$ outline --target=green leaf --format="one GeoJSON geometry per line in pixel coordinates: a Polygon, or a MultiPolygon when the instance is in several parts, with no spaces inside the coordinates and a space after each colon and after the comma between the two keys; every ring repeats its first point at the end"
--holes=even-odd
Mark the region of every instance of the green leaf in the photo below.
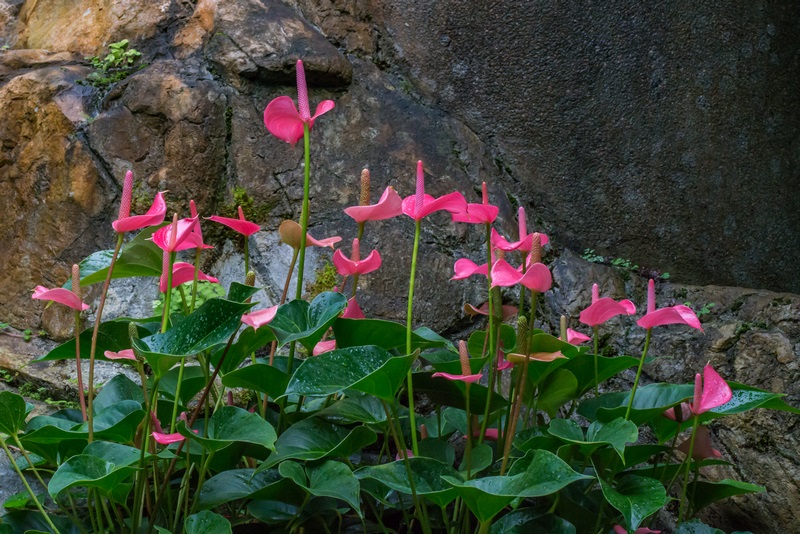
{"type": "Polygon", "coordinates": [[[109,407],[123,401],[134,401],[140,404],[144,403],[144,395],[141,386],[135,383],[126,376],[122,374],[118,374],[105,384],[101,390],[94,399],[93,406],[94,413],[97,414],[109,407]]]}
{"type": "Polygon", "coordinates": [[[265,470],[257,473],[255,469],[232,469],[217,474],[204,483],[199,495],[197,504],[199,509],[210,509],[231,501],[239,499],[272,499],[292,502],[299,505],[302,501],[303,496],[291,481],[284,479],[275,469],[265,470]]]}
{"type": "MultiPolygon", "coordinates": [[[[345,501],[354,510],[360,515],[359,497],[360,487],[358,480],[347,466],[339,462],[328,460],[319,464],[307,466],[303,477],[307,482],[301,482],[296,478],[292,478],[296,483],[313,495],[319,497],[331,497],[345,501]]],[[[289,461],[280,464],[279,471],[282,475],[286,467],[292,466],[299,467],[302,472],[302,466],[293,462],[289,461]]]]}
{"type": "Polygon", "coordinates": [[[207,510],[205,510],[187,517],[184,522],[184,534],[205,534],[209,533],[220,534],[232,534],[232,527],[229,521],[222,516],[207,510]]]}
{"type": "Polygon", "coordinates": [[[315,460],[327,457],[334,458],[340,457],[345,458],[354,452],[377,441],[377,434],[365,426],[357,426],[351,430],[328,423],[315,417],[310,417],[290,426],[278,439],[275,444],[275,453],[259,466],[258,471],[268,468],[286,459],[315,460]]]}
{"type": "MultiPolygon", "coordinates": [[[[458,482],[463,482],[461,476],[455,469],[448,465],[433,459],[424,457],[414,457],[408,459],[417,494],[425,497],[440,507],[444,507],[455,499],[456,491],[451,485],[443,481],[442,477],[446,476],[458,482]]],[[[376,480],[396,491],[406,494],[411,494],[411,489],[404,462],[400,460],[386,464],[371,466],[360,469],[355,472],[355,476],[361,479],[367,478],[376,480]]]]}
{"type": "MultiPolygon", "coordinates": [[[[450,406],[464,410],[466,406],[466,383],[456,380],[452,381],[441,377],[433,378],[431,372],[416,372],[411,375],[415,393],[426,395],[432,402],[444,406],[450,406]]],[[[485,386],[477,383],[472,383],[469,390],[471,407],[484,407],[489,391],[485,386]]],[[[491,392],[490,414],[505,407],[509,404],[501,395],[491,392]]]]}
{"type": "Polygon", "coordinates": [[[143,351],[174,356],[185,356],[197,354],[220,343],[225,343],[240,327],[242,315],[253,305],[220,299],[212,299],[207,301],[193,313],[182,320],[176,325],[164,333],[160,333],[145,337],[136,342],[137,347],[143,351]]]}
{"type": "Polygon", "coordinates": [[[24,400],[20,395],[7,391],[2,391],[0,394],[0,431],[10,436],[15,435],[19,432],[24,424],[27,413],[26,404],[24,400]]]}
{"type": "Polygon", "coordinates": [[[222,378],[223,385],[230,388],[245,388],[263,393],[267,393],[273,398],[277,398],[283,395],[289,382],[289,376],[278,368],[264,363],[256,363],[231,371],[222,378]]]}
{"type": "MultiPolygon", "coordinates": [[[[198,365],[185,365],[181,382],[180,397],[179,402],[184,406],[202,390],[206,384],[206,378],[202,368],[198,365]]],[[[161,379],[158,384],[158,388],[159,392],[165,395],[168,399],[173,400],[177,389],[178,379],[180,372],[180,367],[169,369],[161,379]]]]}
{"type": "MultiPolygon", "coordinates": [[[[146,276],[161,276],[163,251],[148,238],[157,230],[165,224],[144,229],[132,240],[123,246],[114,268],[112,275],[113,279],[146,276]]],[[[102,250],[94,253],[79,263],[81,281],[81,285],[86,286],[105,281],[113,254],[113,250],[102,250]]],[[[71,290],[71,279],[62,286],[71,290]]]]}
{"type": "MultiPolygon", "coordinates": [[[[389,321],[373,319],[348,319],[338,318],[333,325],[334,332],[338,349],[366,345],[374,345],[387,350],[396,349],[402,353],[406,353],[406,341],[407,331],[405,325],[389,321]]],[[[421,332],[425,337],[417,332],[412,332],[411,351],[444,347],[448,342],[439,336],[433,337],[428,329],[421,332]]]]}
{"type": "Polygon", "coordinates": [[[300,505],[293,505],[282,502],[269,500],[258,500],[249,504],[247,509],[248,513],[258,520],[264,523],[273,525],[288,522],[296,518],[298,514],[298,509],[300,505]]]}
{"type": "MultiPolygon", "coordinates": [[[[484,442],[483,444],[477,445],[472,449],[470,461],[470,473],[473,475],[485,469],[491,465],[493,461],[493,448],[484,442]]],[[[466,455],[462,458],[462,462],[458,470],[465,475],[467,471],[466,460],[466,455]]]]}
{"type": "MultiPolygon", "coordinates": [[[[631,413],[630,420],[639,426],[656,416],[660,417],[665,410],[691,398],[694,393],[694,385],[677,385],[662,383],[656,383],[641,387],[637,389],[631,413]]],[[[579,406],[578,413],[591,420],[610,421],[619,417],[624,417],[631,392],[613,392],[584,400],[579,406]]]]}
{"type": "Polygon", "coordinates": [[[541,511],[531,508],[523,508],[511,512],[500,518],[491,525],[490,534],[528,534],[534,532],[540,532],[550,534],[575,534],[576,530],[575,526],[566,520],[552,514],[542,514],[541,511]]]}
{"type": "MultiPolygon", "coordinates": [[[[577,396],[579,397],[594,387],[595,383],[594,364],[594,355],[587,352],[582,352],[574,358],[563,364],[562,368],[571,372],[576,378],[578,383],[577,396]]],[[[639,359],[628,356],[622,356],[608,357],[598,356],[598,383],[602,383],[624,370],[638,366],[639,359]]]]}
{"type": "MultiPolygon", "coordinates": [[[[96,352],[96,360],[111,361],[104,357],[105,351],[117,352],[131,348],[128,325],[131,321],[126,318],[101,323],[98,332],[96,352]]],[[[72,360],[76,358],[75,339],[73,338],[58,346],[46,354],[34,360],[34,362],[65,360],[72,360]]],[[[89,360],[93,328],[87,328],[79,336],[81,352],[81,358],[87,361],[89,360]]],[[[150,334],[145,328],[137,325],[139,335],[144,336],[150,334]]]]}
{"type": "Polygon", "coordinates": [[[578,384],[576,377],[571,372],[564,369],[557,369],[543,380],[539,386],[538,397],[538,407],[544,411],[552,418],[554,418],[559,408],[577,396],[578,384]]]}
{"type": "MultiPolygon", "coordinates": [[[[141,451],[137,448],[112,442],[100,441],[93,441],[84,449],[83,454],[98,457],[114,465],[118,468],[131,466],[139,461],[141,456],[141,451]]],[[[147,453],[146,457],[152,456],[147,453]]]]}
{"type": "Polygon", "coordinates": [[[618,418],[608,423],[594,422],[590,425],[584,438],[583,430],[576,421],[567,419],[554,419],[550,422],[549,433],[565,441],[581,445],[581,451],[585,454],[590,454],[599,447],[605,444],[611,445],[624,463],[624,455],[626,443],[635,443],[638,438],[638,429],[635,424],[622,418],[618,418]]]}
{"type": "Polygon", "coordinates": [[[268,326],[273,332],[281,345],[294,341],[298,341],[311,353],[314,347],[345,308],[347,304],[347,299],[343,294],[331,292],[322,292],[310,304],[302,300],[294,300],[279,307],[275,316],[268,326]]]}
{"type": "Polygon", "coordinates": [[[317,413],[316,416],[330,423],[338,425],[346,425],[356,423],[362,423],[372,425],[378,425],[383,424],[386,420],[386,414],[380,400],[374,396],[354,394],[337,401],[328,407],[317,413]]]}
{"type": "Polygon", "coordinates": [[[243,443],[259,446],[274,451],[274,445],[277,437],[274,428],[266,421],[258,415],[235,406],[223,406],[215,411],[210,418],[207,437],[192,432],[183,424],[178,424],[178,432],[182,435],[199,443],[207,450],[215,452],[220,450],[234,442],[243,443]]]}
{"type": "Polygon", "coordinates": [[[227,300],[238,302],[244,302],[253,296],[261,290],[261,288],[246,285],[233,281],[230,286],[227,300]]]}
{"type": "MultiPolygon", "coordinates": [[[[474,359],[483,359],[487,353],[488,348],[486,338],[486,331],[480,330],[472,333],[469,338],[467,343],[469,355],[474,359]]],[[[502,324],[500,326],[498,339],[501,343],[501,350],[506,353],[513,351],[516,345],[516,331],[510,325],[502,324]]]]}
{"type": "Polygon", "coordinates": [[[692,495],[692,509],[695,513],[705,507],[717,501],[736,495],[765,492],[765,487],[754,484],[728,479],[724,479],[717,482],[697,481],[691,483],[686,495],[692,495]]]}
{"type": "MultiPolygon", "coordinates": [[[[274,334],[268,327],[263,327],[256,330],[251,327],[246,327],[239,335],[236,340],[229,348],[224,361],[219,369],[223,375],[235,370],[247,357],[276,339],[274,334]]],[[[210,360],[215,367],[219,365],[219,362],[225,350],[225,345],[220,345],[213,350],[210,360]]]]}
{"type": "Polygon", "coordinates": [[[385,350],[375,346],[360,346],[334,350],[305,360],[294,373],[286,389],[285,395],[323,396],[341,392],[346,389],[355,389],[387,401],[391,400],[403,382],[417,354],[394,357],[385,350]]]}
{"type": "Polygon", "coordinates": [[[680,524],[675,531],[675,534],[726,534],[722,530],[711,527],[697,520],[686,522],[680,524]]]}
{"type": "Polygon", "coordinates": [[[91,488],[97,488],[104,492],[110,492],[116,486],[123,483],[135,470],[126,466],[117,466],[96,456],[82,454],[69,458],[65,463],[61,464],[48,483],[48,491],[55,499],[63,491],[75,486],[81,486],[91,488]]]}
{"type": "Polygon", "coordinates": [[[550,452],[540,450],[528,452],[524,457],[516,462],[507,476],[485,477],[464,482],[449,476],[441,477],[447,482],[455,487],[457,495],[462,498],[474,515],[482,522],[490,521],[495,515],[517,498],[538,497],[553,494],[569,484],[578,480],[592,478],[573,471],[568,464],[550,452]]]}
{"type": "Polygon", "coordinates": [[[602,492],[607,501],[624,516],[629,530],[636,530],[644,519],[664,507],[669,499],[663,486],[659,481],[648,477],[626,476],[619,480],[615,488],[600,478],[602,492]]]}

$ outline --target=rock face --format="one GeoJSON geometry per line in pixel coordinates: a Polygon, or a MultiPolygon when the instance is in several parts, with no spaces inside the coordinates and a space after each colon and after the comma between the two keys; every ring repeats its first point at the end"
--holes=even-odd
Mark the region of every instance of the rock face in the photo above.
{"type": "MultiPolygon", "coordinates": [[[[302,152],[267,134],[262,124],[264,106],[279,94],[295,97],[294,63],[304,60],[313,104],[333,98],[337,107],[316,122],[312,134],[311,234],[318,238],[341,234],[345,251],[358,230],[340,209],[358,201],[360,169],[371,168],[373,203],[388,184],[404,196],[413,194],[416,160],[425,162],[427,192],[436,196],[458,189],[476,202],[482,180],[489,183],[490,200],[501,208],[497,227],[514,237],[516,205],[535,208],[531,227],[547,228],[556,246],[548,255],[557,285],[542,303],[545,327],[553,328],[562,312],[574,318],[589,301],[588,285],[597,280],[604,294],[644,303],[644,280],[581,260],[562,246],[587,247],[671,271],[682,281],[715,282],[800,291],[796,269],[800,237],[784,229],[799,227],[796,97],[789,87],[798,74],[795,7],[767,4],[688,13],[618,0],[602,8],[562,7],[531,12],[520,3],[371,1],[181,0],[64,3],[54,0],[0,1],[0,56],[0,237],[0,321],[62,338],[71,334],[71,313],[29,300],[34,285],[62,285],[72,263],[111,245],[123,174],[131,168],[137,177],[133,211],[142,213],[157,190],[168,190],[169,209],[184,215],[192,198],[203,216],[234,211],[243,189],[250,199],[249,216],[265,228],[249,242],[259,281],[273,302],[280,294],[289,260],[274,234],[282,219],[299,217],[303,172],[302,152]],[[109,44],[126,38],[143,54],[142,69],[107,87],[85,85],[92,69],[82,56],[106,54],[109,44]]],[[[660,288],[660,305],[689,301],[697,308],[716,303],[704,317],[705,335],[670,327],[657,333],[651,349],[659,358],[645,370],[651,380],[688,381],[710,359],[726,378],[789,394],[788,402],[799,405],[800,296],[734,288],[667,285],[660,288]]],[[[740,520],[728,503],[711,509],[715,525],[779,532],[799,522],[797,417],[759,413],[713,425],[714,444],[737,463],[737,473],[712,473],[767,484],[768,494],[734,500],[748,515],[740,520]]],[[[414,319],[451,336],[475,326],[462,312],[464,302],[481,303],[483,281],[448,282],[456,257],[484,261],[482,229],[455,224],[439,213],[423,222],[414,319]]],[[[405,218],[368,225],[361,250],[381,249],[383,268],[361,279],[360,303],[367,315],[403,320],[414,223],[405,218]]],[[[206,267],[230,281],[239,277],[240,241],[204,223],[218,248],[208,256],[206,267]]],[[[48,344],[25,345],[15,337],[0,335],[0,367],[13,368],[48,349],[48,344]]],[[[132,312],[130,294],[156,295],[144,281],[136,286],[116,286],[106,317],[132,312]]],[[[638,353],[643,333],[620,321],[613,346],[621,353],[638,353]]],[[[327,250],[309,255],[307,281],[329,256],[327,250]]],[[[64,369],[44,369],[40,379],[64,383],[64,369]]]]}

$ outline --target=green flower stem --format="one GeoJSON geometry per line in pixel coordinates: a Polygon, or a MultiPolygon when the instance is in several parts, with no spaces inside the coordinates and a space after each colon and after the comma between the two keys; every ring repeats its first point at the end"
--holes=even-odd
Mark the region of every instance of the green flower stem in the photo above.
{"type": "Polygon", "coordinates": [[[106,500],[107,499],[103,496],[100,497],[100,502],[104,513],[108,522],[109,527],[111,527],[115,524],[109,510],[106,500]]]}
{"type": "Polygon", "coordinates": [[[630,414],[641,374],[643,365],[648,351],[651,338],[651,333],[652,329],[647,329],[646,334],[645,343],[638,367],[630,398],[625,415],[625,420],[629,419],[630,414]]]}
{"type": "Polygon", "coordinates": [[[170,432],[175,432],[175,427],[177,419],[178,407],[180,403],[180,393],[184,372],[186,357],[183,357],[180,363],[179,372],[175,391],[174,396],[173,409],[170,422],[170,432]]]}
{"type": "Polygon", "coordinates": [[[175,252],[169,252],[169,263],[167,275],[167,281],[164,302],[164,309],[162,315],[161,333],[165,333],[167,329],[170,317],[171,293],[173,264],[175,259],[175,252]]]}
{"type": "MultiPolygon", "coordinates": [[[[27,481],[7,446],[6,442],[0,435],[0,443],[15,471],[19,477],[47,524],[54,532],[58,534],[59,531],[54,524],[53,524],[45,510],[27,481]]],[[[16,436],[13,437],[16,441],[16,436]]]]}
{"type": "Polygon", "coordinates": [[[200,266],[200,262],[202,249],[197,246],[196,251],[194,265],[194,270],[190,311],[194,312],[195,308],[199,277],[200,266]]]}
{"type": "Polygon", "coordinates": [[[301,229],[299,259],[299,266],[295,298],[299,300],[302,296],[304,271],[305,255],[309,214],[310,165],[310,133],[308,124],[304,124],[304,179],[303,200],[301,214],[301,229]]]}
{"type": "Polygon", "coordinates": [[[87,420],[87,409],[84,391],[84,383],[82,375],[82,365],[80,355],[80,343],[81,321],[81,312],[76,310],[74,314],[74,318],[75,324],[74,328],[75,338],[76,362],[79,398],[83,422],[87,420]]]}
{"type": "Polygon", "coordinates": [[[595,378],[594,393],[596,398],[599,393],[599,383],[598,376],[599,378],[598,366],[599,368],[598,359],[599,331],[599,328],[596,324],[593,328],[593,334],[594,356],[594,364],[595,378]]]}
{"type": "MultiPolygon", "coordinates": [[[[195,494],[199,495],[205,480],[205,477],[208,471],[211,462],[214,456],[214,451],[209,451],[209,452],[204,461],[199,472],[199,477],[197,482],[197,486],[195,490],[195,494]]],[[[195,499],[189,511],[189,515],[193,514],[199,502],[199,499],[195,499]]]]}
{"type": "Polygon", "coordinates": [[[471,479],[471,454],[473,446],[472,418],[470,411],[470,395],[469,391],[470,387],[470,382],[465,382],[465,404],[467,428],[465,455],[467,471],[467,479],[471,479]]]}
{"type": "Polygon", "coordinates": [[[489,363],[488,389],[486,402],[478,440],[478,445],[482,444],[489,417],[489,412],[494,389],[494,379],[497,372],[497,352],[495,338],[495,330],[500,326],[494,324],[494,301],[492,293],[491,262],[491,224],[487,223],[486,226],[487,265],[488,309],[488,332],[487,330],[489,363]]]}
{"type": "MultiPolygon", "coordinates": [[[[406,354],[411,354],[413,300],[416,270],[421,230],[421,220],[415,221],[415,235],[412,256],[407,307],[407,323],[406,354]]],[[[416,426],[414,396],[412,378],[412,372],[410,369],[407,375],[407,388],[409,408],[409,420],[411,429],[412,449],[414,456],[418,455],[417,433],[416,426]]]]}
{"type": "Polygon", "coordinates": [[[490,532],[490,527],[492,523],[492,519],[488,520],[480,523],[478,534],[486,534],[490,532]]]}
{"type": "Polygon", "coordinates": [[[99,327],[101,323],[102,315],[114,268],[122,245],[124,233],[117,233],[117,240],[108,270],[97,309],[90,350],[88,385],[87,409],[88,433],[88,441],[90,444],[93,440],[93,399],[94,377],[94,365],[99,327]]]}
{"type": "Polygon", "coordinates": [[[184,315],[189,315],[190,311],[189,305],[189,301],[187,299],[185,291],[182,284],[177,287],[179,291],[181,298],[181,302],[184,315]]]}
{"type": "Polygon", "coordinates": [[[143,495],[147,484],[147,472],[145,468],[145,457],[150,441],[150,412],[155,410],[155,404],[158,393],[159,378],[155,377],[152,384],[150,399],[146,406],[146,413],[142,427],[142,439],[138,469],[134,485],[134,501],[132,519],[132,532],[138,532],[138,527],[141,522],[144,505],[143,495]]]}
{"type": "Polygon", "coordinates": [[[696,414],[693,418],[693,424],[686,461],[686,466],[685,470],[678,517],[678,524],[682,523],[684,515],[685,506],[688,505],[686,498],[689,474],[691,466],[697,429],[699,425],[699,418],[696,414]]]}

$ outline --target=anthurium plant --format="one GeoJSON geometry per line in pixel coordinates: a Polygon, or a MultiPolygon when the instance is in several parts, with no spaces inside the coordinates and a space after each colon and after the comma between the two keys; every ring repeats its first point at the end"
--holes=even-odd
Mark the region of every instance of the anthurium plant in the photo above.
{"type": "Polygon", "coordinates": [[[125,176],[115,249],[95,253],[74,267],[72,280],[59,289],[36,288],[32,297],[75,309],[75,337],[39,359],[88,362],[88,376],[78,380],[80,409],[33,416],[22,396],[0,391],[0,442],[27,490],[6,500],[0,531],[175,533],[273,532],[469,532],[650,533],[654,515],[666,506],[677,516],[678,532],[713,532],[692,519],[700,509],[728,496],[765,491],[759,486],[742,481],[706,479],[704,467],[729,462],[716,450],[707,426],[716,419],[758,408],[799,413],[777,394],[726,381],[710,364],[698,370],[695,384],[639,383],[651,340],[666,325],[703,330],[695,314],[685,305],[656,309],[655,283],[650,280],[645,311],[635,323],[646,332],[641,357],[604,357],[598,351],[599,334],[612,316],[633,322],[638,313],[634,302],[601,297],[597,286],[574,331],[563,316],[557,336],[537,327],[537,300],[554,282],[542,258],[548,236],[528,231],[524,209],[519,209],[519,235],[511,242],[493,227],[499,208],[490,204],[487,185],[479,202],[471,203],[458,191],[436,198],[425,193],[425,166],[416,164],[416,191],[403,199],[391,186],[371,205],[369,170],[362,171],[360,204],[344,209],[359,229],[348,250],[332,251],[332,262],[341,278],[337,291],[303,299],[303,266],[307,246],[334,248],[341,239],[309,236],[310,135],[316,120],[335,107],[332,101],[322,102],[311,116],[302,62],[297,62],[298,104],[282,96],[265,107],[266,130],[293,146],[304,140],[304,194],[299,223],[285,220],[279,229],[262,229],[239,212],[239,218],[201,217],[192,202],[189,217],[168,216],[162,192],[145,215],[130,215],[133,173],[125,176]],[[428,217],[449,217],[455,222],[474,225],[485,237],[485,263],[455,257],[453,283],[475,275],[485,281],[486,301],[464,306],[476,319],[476,330],[468,339],[450,340],[412,321],[420,230],[428,217]],[[405,324],[372,318],[359,307],[359,280],[382,266],[381,251],[360,249],[368,222],[404,216],[414,227],[405,324]],[[220,223],[241,234],[246,258],[240,281],[233,281],[224,296],[198,299],[197,285],[219,282],[199,269],[206,244],[200,227],[220,223]],[[249,269],[247,240],[256,232],[276,230],[294,253],[280,303],[253,308],[266,298],[249,269]],[[153,277],[164,297],[161,316],[102,320],[103,308],[111,278],[153,277]],[[98,358],[131,366],[138,381],[120,373],[97,391],[93,371],[98,358]],[[83,286],[104,283],[93,326],[82,328],[83,286]],[[630,391],[606,391],[599,386],[615,375],[636,367],[636,379],[630,391]],[[518,288],[516,307],[503,303],[504,288],[518,288]],[[653,439],[640,440],[640,429],[647,426],[653,439]],[[288,294],[293,279],[297,289],[293,299],[288,294]]]}

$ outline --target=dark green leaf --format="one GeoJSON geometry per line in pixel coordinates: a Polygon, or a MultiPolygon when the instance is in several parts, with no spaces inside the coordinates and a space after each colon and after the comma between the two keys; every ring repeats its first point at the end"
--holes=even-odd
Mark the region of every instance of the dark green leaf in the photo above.
{"type": "Polygon", "coordinates": [[[281,345],[294,341],[298,341],[311,353],[314,347],[321,339],[327,330],[334,322],[347,305],[347,298],[340,293],[328,292],[322,292],[310,304],[302,300],[295,300],[280,306],[274,318],[269,325],[281,345]]]}
{"type": "MultiPolygon", "coordinates": [[[[593,388],[595,384],[594,363],[594,355],[587,352],[584,352],[579,354],[574,358],[563,364],[562,368],[571,372],[576,377],[578,384],[578,397],[593,388]]],[[[625,356],[608,357],[598,356],[598,383],[602,383],[624,370],[637,366],[640,361],[636,358],[625,356]]]]}
{"type": "MultiPolygon", "coordinates": [[[[96,354],[95,359],[109,361],[104,355],[105,351],[118,352],[132,347],[129,336],[129,320],[120,320],[102,322],[98,331],[96,354]]],[[[44,361],[71,360],[76,358],[75,339],[73,338],[58,346],[46,354],[34,360],[35,362],[44,361]]],[[[81,358],[85,361],[89,361],[93,328],[87,328],[80,335],[81,358]]],[[[142,337],[150,333],[144,328],[138,325],[138,332],[142,337]]]]}
{"type": "MultiPolygon", "coordinates": [[[[221,373],[224,375],[236,369],[247,357],[276,339],[274,333],[267,327],[262,327],[256,330],[251,327],[247,327],[241,332],[236,340],[230,347],[220,368],[221,373]]],[[[213,350],[210,360],[215,367],[219,364],[220,359],[225,351],[225,345],[221,345],[213,350]]]]}
{"type": "Polygon", "coordinates": [[[129,400],[137,402],[141,405],[144,401],[144,396],[142,388],[126,376],[122,374],[118,374],[105,384],[94,400],[93,405],[93,409],[95,414],[99,413],[105,409],[120,402],[129,400]]]}
{"type": "Polygon", "coordinates": [[[61,464],[48,483],[48,491],[55,499],[62,491],[75,486],[97,488],[104,492],[109,492],[116,486],[122,483],[135,471],[131,468],[123,466],[117,466],[96,456],[82,454],[69,458],[65,463],[61,464]]]}
{"type": "Polygon", "coordinates": [[[27,412],[25,400],[20,395],[7,391],[2,391],[0,394],[0,432],[10,435],[16,435],[21,429],[25,422],[27,412]]]}
{"type": "Polygon", "coordinates": [[[765,491],[764,487],[754,484],[727,479],[716,482],[698,481],[690,483],[687,495],[693,495],[692,506],[693,511],[696,512],[705,507],[717,501],[736,495],[755,493],[761,493],[765,491]]]}
{"type": "MultiPolygon", "coordinates": [[[[389,321],[373,319],[347,319],[339,318],[333,325],[338,349],[364,345],[374,345],[387,350],[396,349],[402,353],[406,353],[407,331],[405,325],[389,321]]],[[[418,333],[412,332],[411,348],[412,352],[418,349],[423,350],[431,348],[439,348],[447,345],[446,340],[428,335],[428,331],[424,331],[429,340],[418,333]]]]}
{"type": "Polygon", "coordinates": [[[619,481],[615,487],[600,479],[602,492],[607,501],[623,515],[629,530],[636,530],[644,519],[664,507],[669,499],[663,486],[659,481],[648,477],[626,476],[619,481]]]}
{"type": "MultiPolygon", "coordinates": [[[[472,333],[468,340],[468,351],[472,359],[482,359],[487,355],[488,349],[486,337],[486,331],[480,330],[472,333]]],[[[504,324],[500,325],[498,340],[502,351],[506,353],[512,352],[516,345],[516,332],[510,325],[504,324]]]]}
{"type": "MultiPolygon", "coordinates": [[[[464,382],[448,380],[440,377],[432,378],[432,372],[414,372],[412,377],[415,394],[424,394],[433,402],[443,406],[449,406],[461,409],[466,409],[466,387],[464,382]]],[[[470,404],[471,410],[480,407],[481,411],[485,405],[489,390],[484,386],[474,382],[470,387],[470,404]]],[[[492,392],[490,412],[494,412],[507,406],[507,401],[499,394],[492,392]]]]}
{"type": "Polygon", "coordinates": [[[182,435],[200,443],[206,449],[213,452],[218,451],[234,442],[254,445],[268,449],[274,449],[276,434],[272,426],[258,415],[238,407],[232,406],[223,406],[215,411],[210,419],[207,438],[195,433],[186,428],[185,424],[178,424],[178,430],[182,435]]]}
{"type": "MultiPolygon", "coordinates": [[[[342,463],[330,460],[321,463],[307,466],[303,478],[308,482],[303,482],[294,477],[293,481],[316,497],[330,497],[342,500],[349,504],[360,516],[359,495],[360,488],[359,482],[350,469],[342,463]]],[[[282,475],[285,468],[290,466],[299,467],[301,472],[303,467],[296,463],[290,461],[281,463],[278,470],[282,475]]]]}
{"type": "Polygon", "coordinates": [[[529,534],[534,532],[538,532],[550,534],[576,534],[576,527],[566,520],[552,514],[544,514],[540,511],[532,508],[525,508],[513,511],[505,515],[493,523],[490,530],[490,534],[529,534]]]}
{"type": "Polygon", "coordinates": [[[590,425],[584,438],[583,430],[576,421],[565,419],[553,419],[550,424],[549,433],[566,441],[582,445],[581,449],[584,454],[590,454],[597,448],[605,444],[611,445],[623,462],[626,443],[634,443],[638,438],[638,429],[635,424],[622,418],[618,418],[608,423],[594,422],[590,425]]]}
{"type": "Polygon", "coordinates": [[[273,399],[283,395],[289,380],[289,376],[278,368],[264,363],[255,363],[230,372],[221,379],[224,386],[231,388],[244,388],[253,390],[263,393],[268,393],[273,399]]]}
{"type": "Polygon", "coordinates": [[[256,473],[254,469],[234,469],[221,472],[205,482],[198,497],[198,509],[210,509],[231,501],[239,499],[272,499],[300,503],[303,495],[295,487],[293,483],[285,479],[274,469],[266,470],[256,473]]]}
{"type": "MultiPolygon", "coordinates": [[[[206,379],[202,368],[198,365],[185,365],[181,382],[180,395],[180,402],[184,406],[202,390],[206,384],[206,379]]],[[[158,388],[159,392],[169,399],[174,400],[175,393],[181,368],[177,367],[169,370],[161,379],[158,384],[158,388]]]]}
{"type": "Polygon", "coordinates": [[[206,534],[210,533],[219,534],[232,534],[232,528],[230,522],[222,516],[207,510],[205,510],[187,517],[184,522],[184,534],[206,534]]]}
{"type": "Polygon", "coordinates": [[[538,407],[544,411],[552,418],[554,418],[559,408],[577,396],[578,383],[576,378],[571,372],[564,369],[556,369],[553,373],[549,374],[540,384],[538,394],[538,407]]]}
{"type": "Polygon", "coordinates": [[[407,375],[417,354],[394,357],[385,350],[375,346],[360,346],[334,350],[305,360],[294,373],[286,389],[285,395],[322,396],[340,392],[346,389],[355,389],[387,401],[392,399],[407,375]]]}
{"type": "Polygon", "coordinates": [[[233,281],[230,286],[227,300],[238,302],[244,302],[253,296],[261,290],[261,288],[246,285],[233,281]]]}
{"type": "Polygon", "coordinates": [[[383,424],[386,420],[386,414],[380,400],[374,396],[354,394],[337,401],[328,407],[317,413],[316,416],[331,423],[339,425],[346,425],[356,423],[361,423],[373,425],[383,424]]]}
{"type": "MultiPolygon", "coordinates": [[[[442,476],[447,476],[451,479],[458,482],[462,481],[461,475],[449,465],[430,458],[420,457],[414,457],[408,459],[417,494],[425,497],[439,506],[447,506],[456,496],[456,490],[442,479],[442,476]]],[[[404,462],[401,460],[390,463],[366,467],[356,471],[355,476],[361,479],[368,478],[376,480],[396,491],[406,494],[411,494],[411,488],[404,462]]]]}

